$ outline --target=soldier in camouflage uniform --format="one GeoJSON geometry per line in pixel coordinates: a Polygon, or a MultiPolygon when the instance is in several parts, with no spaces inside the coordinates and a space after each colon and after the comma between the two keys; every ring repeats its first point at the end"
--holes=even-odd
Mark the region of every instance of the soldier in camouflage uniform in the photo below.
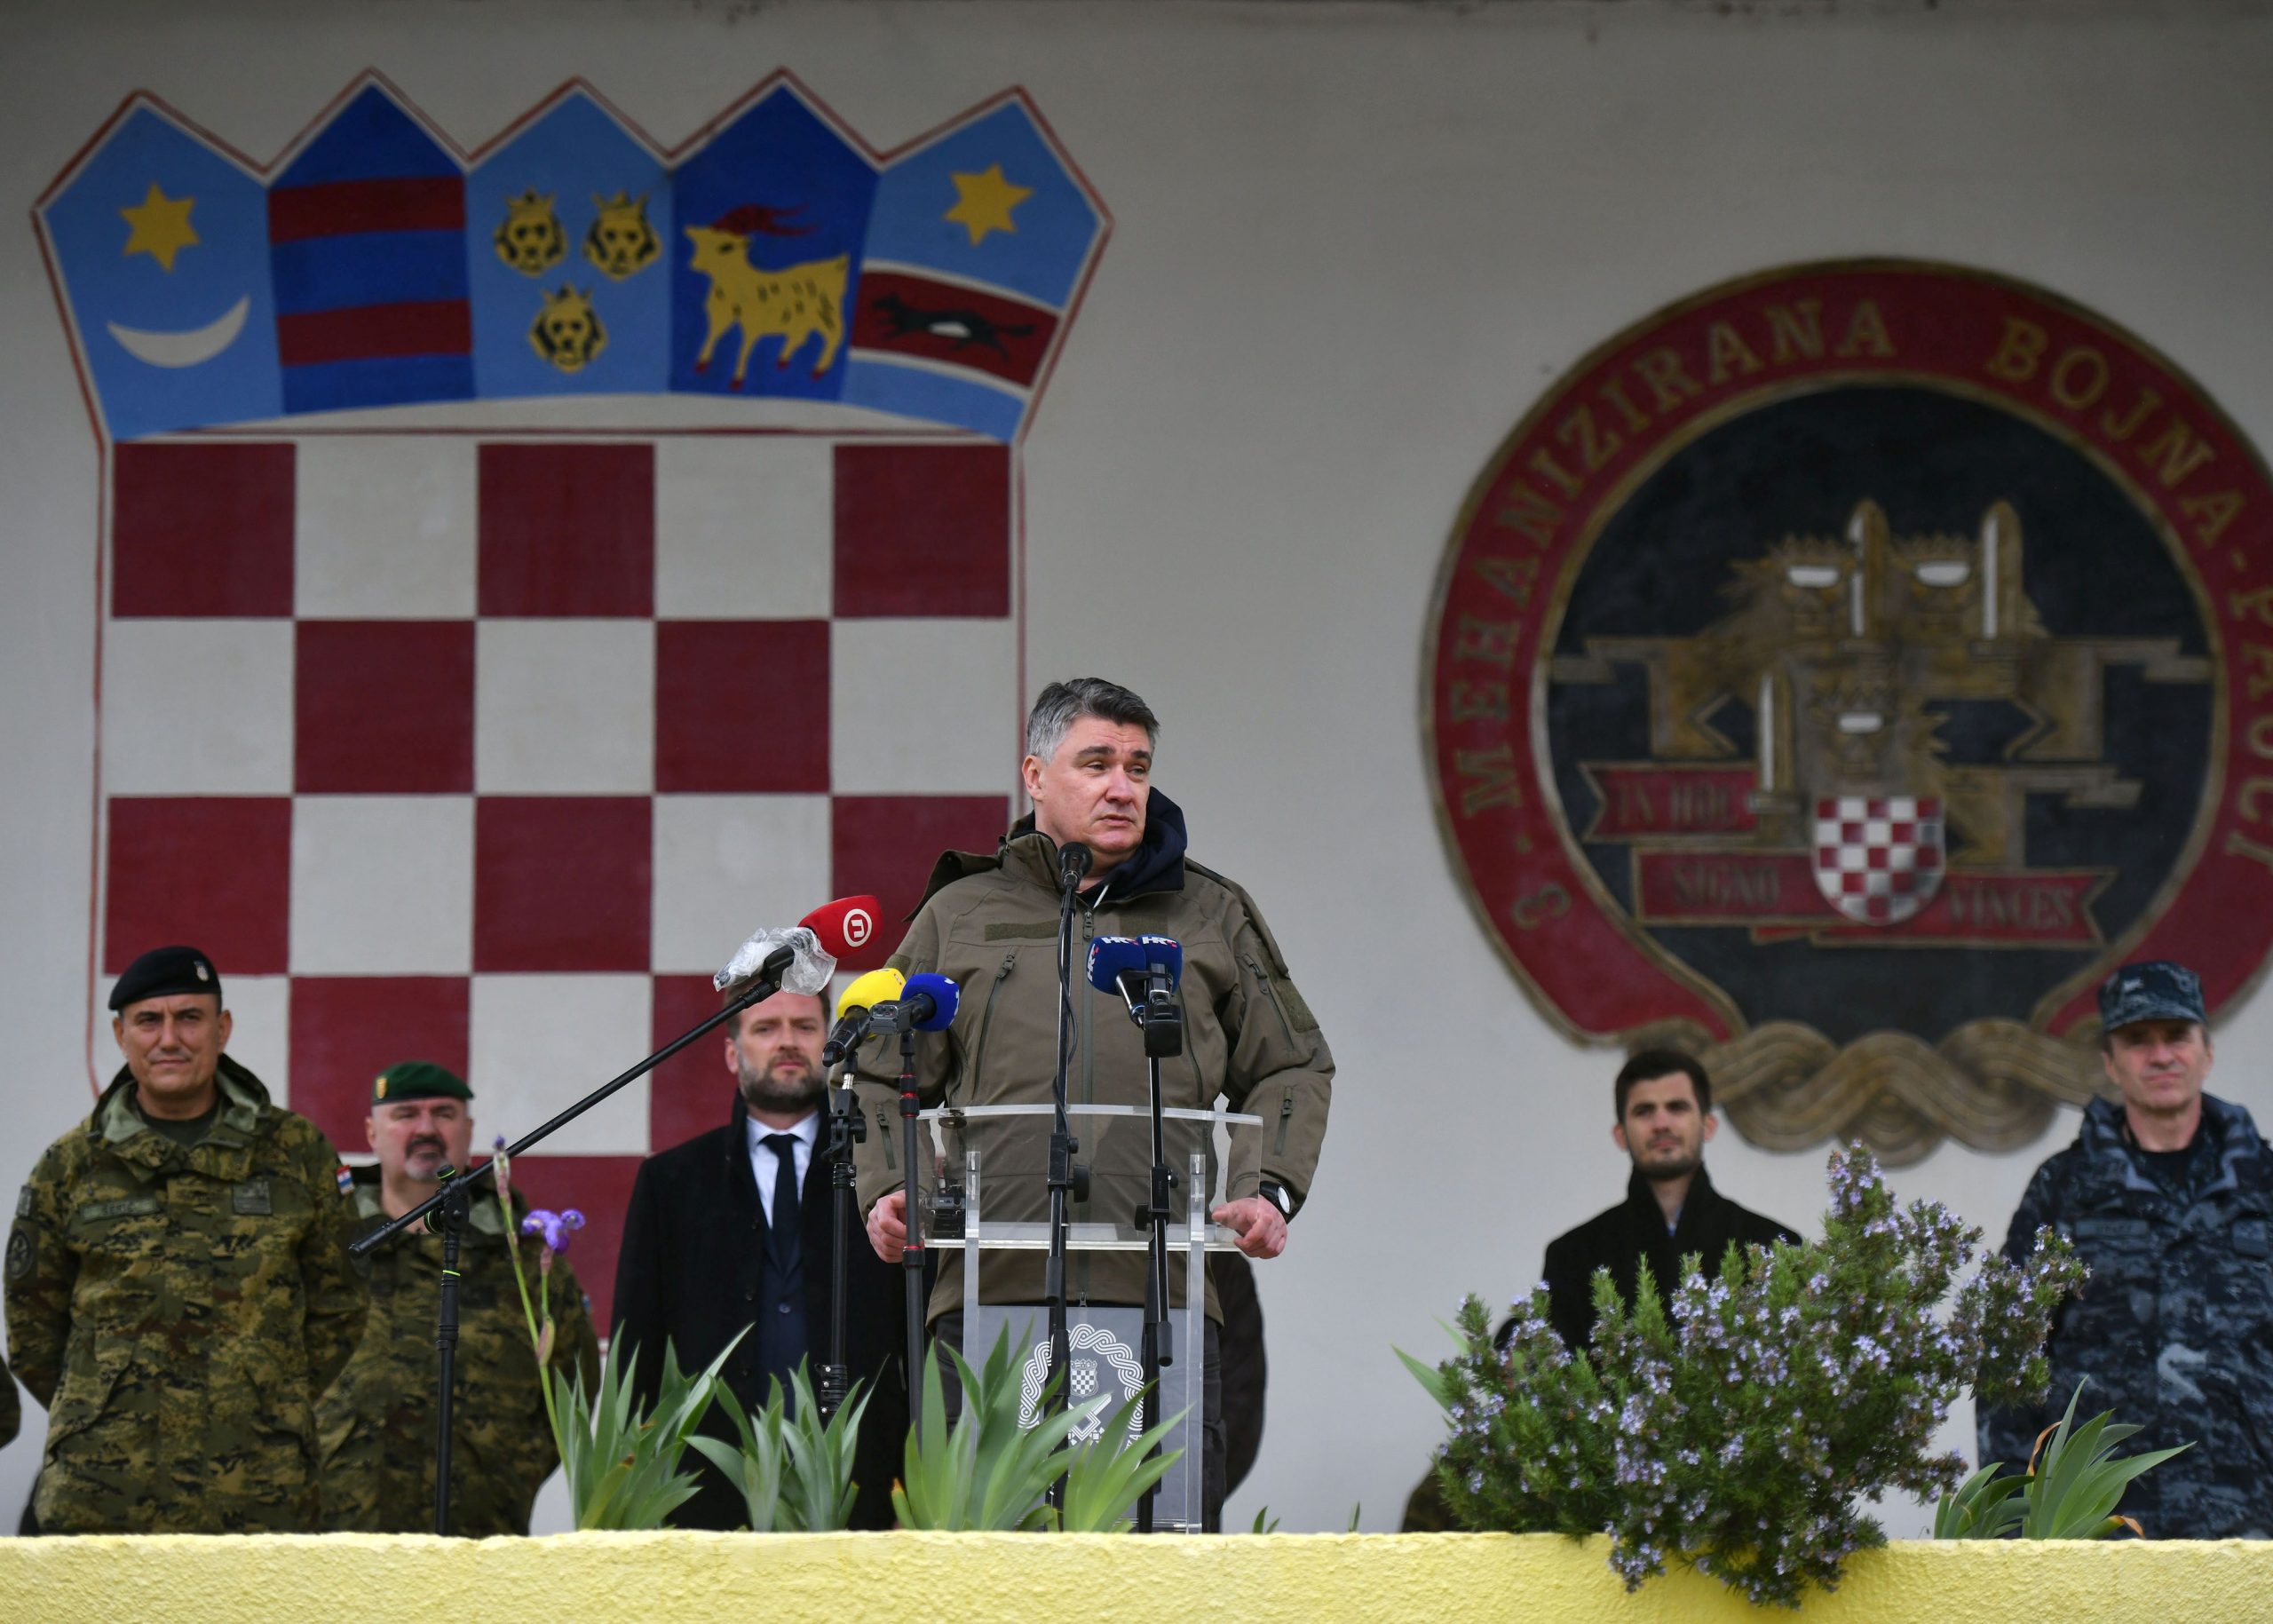
{"type": "Polygon", "coordinates": [[[2056,1422],[2080,1377],[2087,1380],[2078,1415],[2106,1410],[2142,1428],[2126,1452],[2195,1445],[2132,1483],[2119,1509],[2139,1519],[2150,1538],[2262,1537],[2273,1532],[2273,1432],[2261,1419],[2273,1401],[2273,1159],[2246,1110],[2201,1092],[2213,1058],[2199,979],[2180,964],[2158,962],[2122,966],[2100,988],[2103,1061],[2123,1101],[2093,1100],[2076,1142],[2039,1168],[2013,1220],[2004,1253],[2019,1261],[2043,1224],[2070,1238],[2091,1272],[2080,1295],[2062,1308],[2048,1344],[2054,1378],[2045,1402],[2033,1408],[1986,1411],[1978,1428],[1981,1459],[2024,1466],[2042,1429],[2056,1422]]]}
{"type": "Polygon", "coordinates": [[[4,1447],[14,1439],[20,1428],[20,1402],[17,1394],[15,1382],[4,1360],[0,1360],[0,1447],[4,1447]]]}
{"type": "Polygon", "coordinates": [[[364,1297],[345,1256],[348,1214],[336,1153],[313,1124],[271,1104],[259,1080],[223,1053],[232,1025],[211,962],[193,948],[156,949],[133,963],[111,993],[115,1034],[127,1060],[87,1121],[46,1150],[18,1200],[4,1265],[11,1362],[50,1416],[35,1509],[45,1533],[307,1532],[317,1515],[315,1398],[345,1365],[364,1323],[364,1297]]]}
{"type": "MultiPolygon", "coordinates": [[[[322,1527],[328,1531],[430,1533],[433,1527],[438,1315],[443,1248],[441,1237],[423,1229],[401,1234],[360,1261],[372,1300],[369,1321],[360,1347],[317,1408],[322,1462],[322,1527]]],[[[526,1319],[508,1252],[508,1231],[487,1182],[474,1194],[459,1256],[460,1340],[455,1356],[449,1533],[468,1537],[527,1533],[535,1493],[558,1462],[526,1319]]],[[[367,1232],[432,1195],[442,1164],[465,1168],[473,1129],[468,1085],[439,1064],[407,1061],[376,1078],[367,1131],[378,1164],[353,1174],[358,1231],[367,1232]]],[[[587,1302],[565,1259],[555,1259],[547,1291],[557,1328],[551,1368],[582,1371],[588,1391],[598,1383],[598,1352],[587,1302]]],[[[542,1240],[519,1240],[535,1300],[542,1240]]]]}

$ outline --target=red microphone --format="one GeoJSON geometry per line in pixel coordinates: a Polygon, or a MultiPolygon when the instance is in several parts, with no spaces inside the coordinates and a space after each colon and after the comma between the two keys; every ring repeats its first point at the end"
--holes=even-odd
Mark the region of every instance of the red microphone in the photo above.
{"type": "Polygon", "coordinates": [[[874,895],[859,895],[834,899],[813,910],[798,922],[800,926],[812,931],[823,951],[840,961],[869,945],[881,920],[881,903],[874,895]]]}

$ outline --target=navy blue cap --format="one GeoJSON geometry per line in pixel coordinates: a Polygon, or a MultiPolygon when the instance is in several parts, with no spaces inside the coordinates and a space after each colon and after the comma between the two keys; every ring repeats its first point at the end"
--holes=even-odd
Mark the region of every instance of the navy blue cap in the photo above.
{"type": "Polygon", "coordinates": [[[2190,1021],[2206,1026],[2207,1019],[2199,978],[2188,968],[2171,961],[2152,961],[2121,966],[2109,976],[2099,989],[2098,1002],[2103,1034],[2137,1022],[2172,1019],[2190,1021]]]}
{"type": "Polygon", "coordinates": [[[177,945],[154,948],[134,960],[121,975],[109,995],[108,1009],[118,1012],[131,1004],[155,997],[180,994],[212,994],[218,1002],[222,990],[219,976],[207,955],[194,947],[177,945]]]}

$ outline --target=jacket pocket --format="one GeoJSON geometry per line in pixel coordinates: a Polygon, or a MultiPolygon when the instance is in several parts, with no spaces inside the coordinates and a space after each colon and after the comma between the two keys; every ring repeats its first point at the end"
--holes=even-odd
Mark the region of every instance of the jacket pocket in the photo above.
{"type": "Polygon", "coordinates": [[[1278,982],[1254,955],[1246,955],[1243,961],[1263,988],[1278,1018],[1287,1046],[1290,1051],[1299,1051],[1294,1020],[1281,994],[1278,982]]]}
{"type": "Polygon", "coordinates": [[[973,1047],[970,1077],[970,1094],[972,1098],[983,1100],[986,1097],[983,1089],[984,1063],[989,1035],[998,998],[1017,962],[1018,951],[1014,948],[1004,955],[991,981],[973,1047]]]}
{"type": "Polygon", "coordinates": [[[84,1374],[67,1369],[49,1416],[44,1449],[45,1459],[51,1462],[58,1458],[59,1446],[95,1428],[112,1406],[113,1397],[129,1366],[129,1351],[122,1347],[106,1357],[99,1354],[92,1370],[84,1374]]]}

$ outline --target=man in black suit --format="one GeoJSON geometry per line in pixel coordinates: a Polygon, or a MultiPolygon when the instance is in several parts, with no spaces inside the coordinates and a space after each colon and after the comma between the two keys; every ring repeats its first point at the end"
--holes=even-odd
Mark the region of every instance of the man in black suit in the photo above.
{"type": "Polygon", "coordinates": [[[1609,1267],[1622,1299],[1632,1303],[1641,1262],[1647,1261],[1662,1302],[1681,1281],[1680,1259],[1695,1253],[1707,1279],[1717,1279],[1727,1247],[1800,1240],[1789,1226],[1751,1211],[1719,1193],[1703,1167],[1702,1148],[1716,1133],[1708,1074],[1696,1058],[1672,1050],[1646,1050],[1634,1055],[1616,1076],[1614,1142],[1633,1164],[1626,1200],[1551,1241],[1547,1250],[1544,1271],[1554,1327],[1573,1351],[1587,1349],[1594,1325],[1593,1278],[1598,1268],[1609,1267]]]}
{"type": "MultiPolygon", "coordinates": [[[[737,1333],[749,1328],[724,1368],[729,1386],[748,1410],[764,1403],[771,1376],[788,1377],[802,1358],[814,1383],[828,1347],[834,1232],[823,1066],[826,1005],[816,996],[782,992],[741,1012],[725,1043],[724,1058],[739,1086],[730,1122],[647,1160],[638,1172],[627,1216],[615,1281],[613,1335],[640,1357],[639,1390],[653,1401],[667,1338],[684,1370],[704,1369],[737,1333]]],[[[848,1248],[847,1367],[870,1394],[856,1454],[854,1529],[893,1526],[889,1491],[899,1470],[907,1421],[902,1271],[881,1262],[856,1226],[848,1248]]],[[[748,1525],[741,1493],[697,1451],[689,1451],[683,1470],[699,1469],[703,1488],[669,1517],[675,1526],[730,1530],[748,1525]]],[[[704,1430],[732,1442],[734,1431],[715,1408],[704,1430]]]]}

